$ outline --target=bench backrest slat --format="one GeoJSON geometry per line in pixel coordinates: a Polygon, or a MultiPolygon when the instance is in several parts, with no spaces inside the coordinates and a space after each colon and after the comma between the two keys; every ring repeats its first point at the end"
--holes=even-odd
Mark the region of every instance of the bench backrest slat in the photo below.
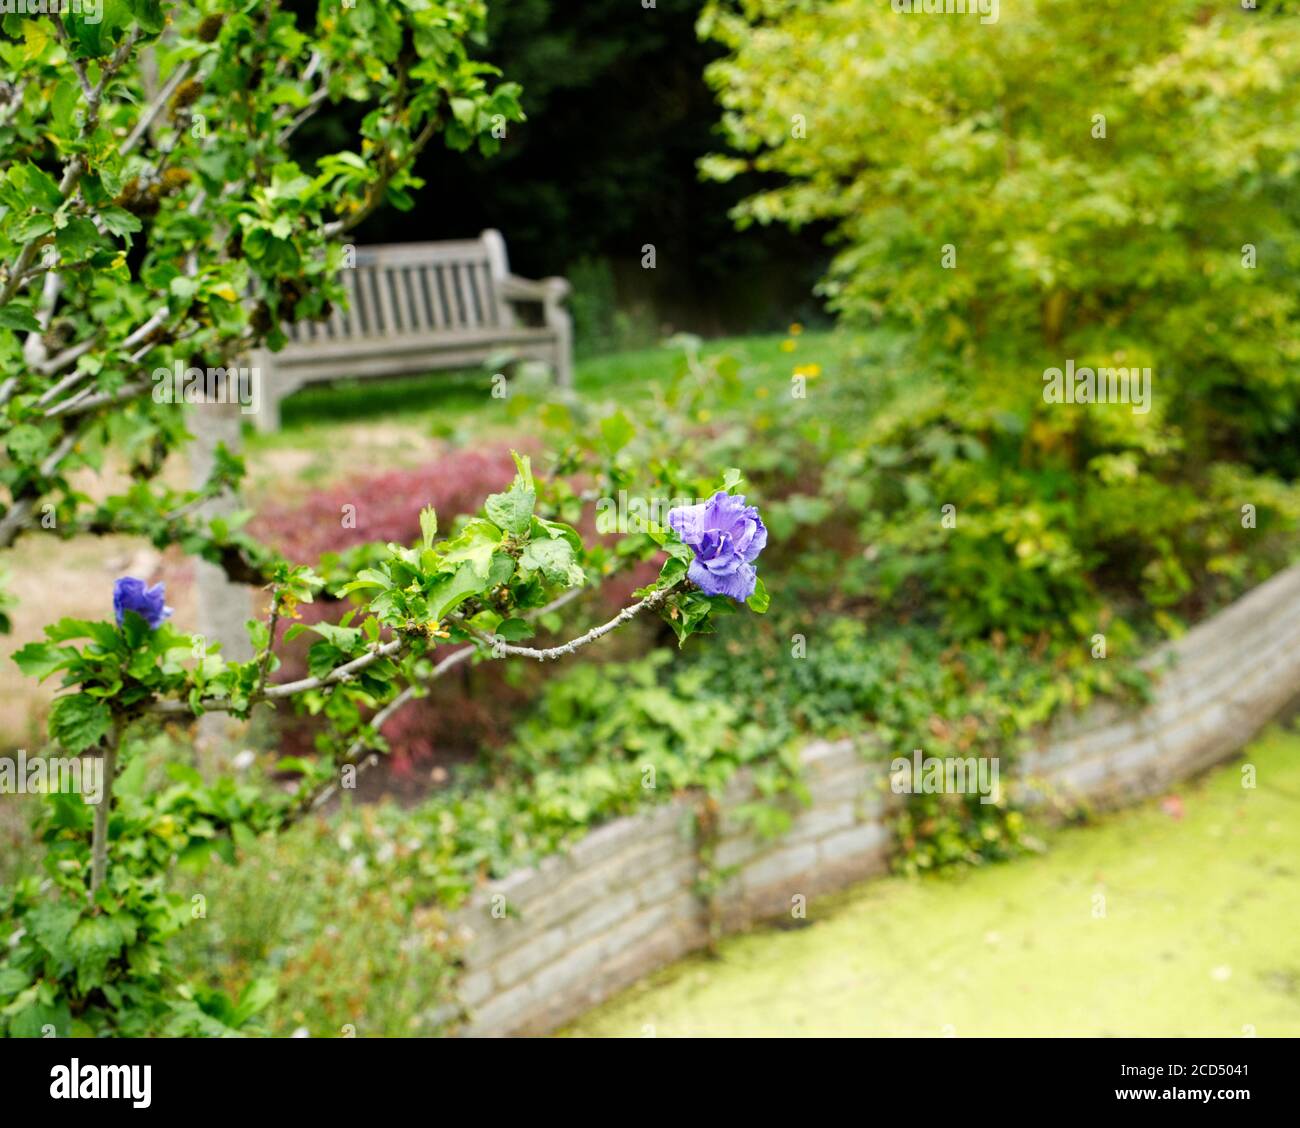
{"type": "Polygon", "coordinates": [[[341,280],[348,297],[348,309],[336,308],[326,320],[299,322],[287,327],[289,338],[297,343],[338,342],[429,333],[486,330],[512,325],[511,313],[498,294],[497,279],[505,273],[504,244],[492,243],[500,237],[491,231],[477,240],[458,240],[436,243],[398,244],[356,248],[354,269],[343,270],[341,280]]]}

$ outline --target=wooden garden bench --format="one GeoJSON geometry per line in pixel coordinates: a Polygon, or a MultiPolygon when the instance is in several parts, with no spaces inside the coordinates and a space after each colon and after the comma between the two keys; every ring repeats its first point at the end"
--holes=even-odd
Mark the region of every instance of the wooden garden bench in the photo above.
{"type": "Polygon", "coordinates": [[[289,341],[279,353],[256,349],[249,363],[260,371],[259,408],[253,419],[259,431],[275,431],[280,425],[280,401],[307,384],[345,379],[417,374],[479,364],[500,353],[550,363],[560,386],[572,383],[572,336],[570,316],[562,304],[571,287],[562,277],[531,281],[510,274],[505,244],[499,231],[486,230],[475,240],[379,245],[355,248],[355,267],[341,274],[350,299],[348,310],[337,308],[324,321],[303,321],[285,327],[289,341]]]}

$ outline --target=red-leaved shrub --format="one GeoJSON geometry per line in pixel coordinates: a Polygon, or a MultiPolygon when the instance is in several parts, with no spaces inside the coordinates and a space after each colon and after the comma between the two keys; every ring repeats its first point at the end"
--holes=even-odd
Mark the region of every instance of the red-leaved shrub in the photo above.
{"type": "Polygon", "coordinates": [[[423,506],[433,504],[445,530],[456,515],[477,513],[488,494],[506,489],[515,472],[508,448],[492,450],[451,452],[417,467],[350,479],[291,501],[266,505],[250,523],[250,531],[297,563],[315,562],[324,552],[336,551],[373,541],[408,543],[419,537],[418,513],[423,506]]]}
{"type": "MultiPolygon", "coordinates": [[[[315,562],[321,555],[373,541],[412,543],[419,537],[419,510],[432,503],[446,530],[457,515],[477,513],[487,495],[506,488],[515,471],[508,447],[493,450],[452,452],[415,467],[350,479],[288,501],[265,504],[250,524],[250,531],[296,562],[315,562]]],[[[465,665],[430,687],[429,696],[407,704],[382,730],[392,749],[391,772],[399,778],[412,776],[416,764],[465,759],[484,747],[498,746],[508,733],[515,709],[528,695],[508,685],[495,664],[472,670],[465,665]]],[[[285,711],[281,721],[282,748],[286,755],[310,754],[319,724],[312,718],[285,711]]],[[[307,676],[306,654],[315,636],[307,635],[276,648],[283,662],[275,680],[288,681],[307,676]]],[[[337,622],[352,604],[321,598],[299,609],[300,623],[337,622]]],[[[291,624],[282,621],[278,632],[281,638],[291,624]]]]}

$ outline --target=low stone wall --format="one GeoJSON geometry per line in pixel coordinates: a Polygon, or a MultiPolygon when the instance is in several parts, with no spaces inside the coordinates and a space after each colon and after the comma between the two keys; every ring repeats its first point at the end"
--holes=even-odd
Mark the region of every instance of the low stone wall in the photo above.
{"type": "MultiPolygon", "coordinates": [[[[812,803],[799,808],[790,830],[775,840],[758,839],[736,810],[754,799],[751,779],[742,771],[710,810],[717,831],[713,866],[729,875],[709,902],[697,894],[696,818],[701,800],[690,796],[598,828],[562,855],[483,887],[457,915],[454,924],[466,945],[459,1000],[470,1016],[465,1035],[540,1034],[564,1023],[648,973],[706,944],[711,929],[734,931],[758,921],[790,914],[796,895],[811,899],[886,870],[891,844],[886,818],[896,797],[888,789],[888,761],[913,750],[869,748],[869,740],[810,743],[801,756],[812,803]]],[[[1238,751],[1268,720],[1300,694],[1300,565],[1275,577],[1147,660],[1158,679],[1154,698],[1145,708],[1124,710],[1110,701],[1054,727],[1017,761],[1018,783],[1033,802],[1083,801],[1106,807],[1148,796],[1238,751]]]]}

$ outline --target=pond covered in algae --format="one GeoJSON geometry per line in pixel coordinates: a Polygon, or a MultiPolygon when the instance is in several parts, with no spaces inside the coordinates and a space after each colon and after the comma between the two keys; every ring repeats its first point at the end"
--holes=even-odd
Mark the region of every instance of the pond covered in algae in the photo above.
{"type": "Polygon", "coordinates": [[[577,1021],[565,1034],[583,1036],[891,1035],[895,1036],[1124,1035],[1300,1036],[1300,733],[1272,730],[1236,761],[1154,803],[1049,835],[1047,853],[950,877],[878,880],[809,906],[805,927],[759,931],[723,940],[718,958],[692,957],[661,971],[577,1021]],[[1243,763],[1255,766],[1257,787],[1243,788],[1243,763]]]}

